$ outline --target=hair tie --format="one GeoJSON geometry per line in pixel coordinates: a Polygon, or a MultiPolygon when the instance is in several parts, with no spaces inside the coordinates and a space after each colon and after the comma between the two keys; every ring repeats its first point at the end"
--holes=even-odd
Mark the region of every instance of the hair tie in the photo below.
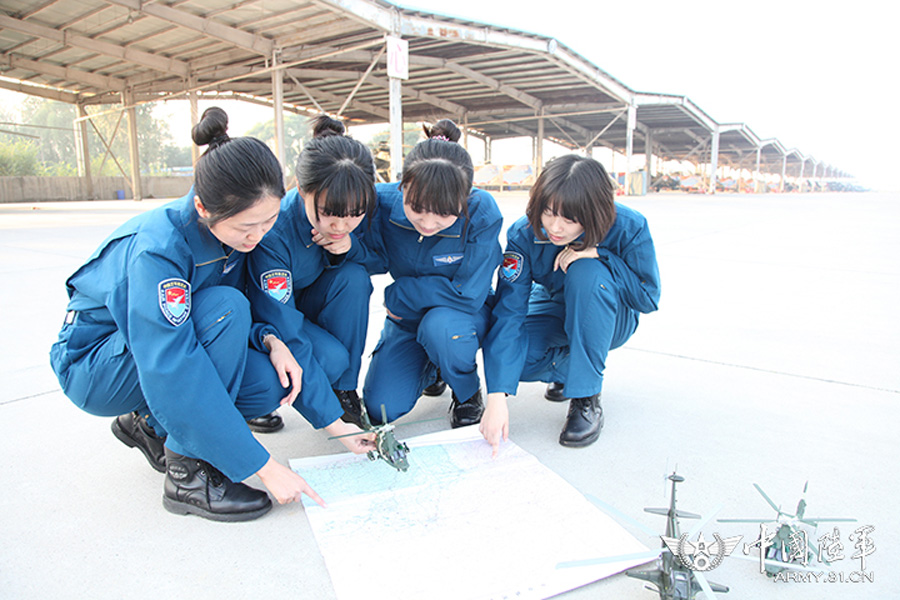
{"type": "Polygon", "coordinates": [[[215,148],[227,142],[231,139],[226,132],[215,137],[211,140],[208,145],[209,148],[215,148]]]}
{"type": "Polygon", "coordinates": [[[438,136],[433,136],[431,139],[441,140],[450,142],[451,140],[447,137],[443,135],[436,135],[438,136]]]}

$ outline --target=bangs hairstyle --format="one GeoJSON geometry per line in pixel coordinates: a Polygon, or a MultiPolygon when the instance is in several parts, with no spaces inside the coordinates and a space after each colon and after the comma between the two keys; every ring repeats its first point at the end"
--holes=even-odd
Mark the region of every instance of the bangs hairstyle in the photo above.
{"type": "Polygon", "coordinates": [[[192,128],[192,138],[197,145],[209,146],[196,163],[194,182],[195,193],[210,215],[209,219],[198,219],[208,226],[212,226],[253,206],[265,196],[283,197],[285,193],[283,177],[280,163],[268,147],[260,140],[250,137],[229,138],[226,132],[228,121],[225,111],[217,107],[211,107],[204,112],[199,123],[192,128]]]}
{"type": "Polygon", "coordinates": [[[343,217],[364,215],[371,218],[377,202],[375,187],[375,166],[371,153],[365,145],[358,141],[343,135],[343,124],[322,114],[314,120],[315,137],[308,142],[298,157],[296,175],[301,193],[313,195],[316,215],[343,217]],[[320,200],[324,203],[320,210],[320,200]]]}
{"type": "Polygon", "coordinates": [[[401,181],[405,204],[417,213],[430,212],[441,216],[468,217],[467,200],[472,190],[474,171],[471,158],[466,150],[454,142],[434,138],[418,143],[406,158],[401,181]]]}
{"type": "Polygon", "coordinates": [[[541,173],[531,190],[526,215],[537,238],[541,240],[547,239],[540,219],[545,210],[578,223],[585,229],[582,243],[572,246],[577,250],[583,250],[601,243],[615,222],[616,216],[613,183],[602,164],[592,158],[571,154],[553,159],[541,173]]]}

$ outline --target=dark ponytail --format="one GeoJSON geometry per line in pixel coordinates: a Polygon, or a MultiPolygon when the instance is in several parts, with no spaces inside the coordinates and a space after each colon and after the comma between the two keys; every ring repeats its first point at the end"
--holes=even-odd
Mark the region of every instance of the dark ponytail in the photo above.
{"type": "Polygon", "coordinates": [[[296,176],[300,190],[303,194],[313,194],[315,211],[318,217],[320,207],[319,202],[324,193],[323,215],[340,217],[366,215],[371,217],[377,201],[374,185],[375,171],[374,160],[368,148],[360,142],[344,135],[345,129],[343,123],[326,115],[320,115],[312,120],[313,139],[305,145],[297,160],[296,176]]]}
{"type": "Polygon", "coordinates": [[[283,197],[285,192],[281,165],[270,149],[260,140],[249,137],[230,138],[227,134],[228,117],[223,109],[212,107],[204,111],[200,121],[192,129],[192,138],[198,146],[209,145],[195,166],[194,191],[211,217],[203,221],[208,227],[250,208],[265,196],[283,197]]]}

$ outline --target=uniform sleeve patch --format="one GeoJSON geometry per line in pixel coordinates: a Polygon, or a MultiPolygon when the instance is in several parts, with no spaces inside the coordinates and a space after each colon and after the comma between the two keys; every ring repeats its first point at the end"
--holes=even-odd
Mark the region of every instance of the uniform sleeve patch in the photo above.
{"type": "Polygon", "coordinates": [[[507,281],[512,282],[518,278],[522,271],[524,258],[522,254],[515,252],[506,252],[503,256],[503,261],[500,270],[500,276],[507,281]]]}
{"type": "Polygon", "coordinates": [[[178,278],[173,278],[160,281],[158,288],[159,304],[163,315],[172,325],[178,326],[184,323],[189,317],[191,309],[191,291],[190,284],[185,280],[178,278]]]}
{"type": "Polygon", "coordinates": [[[282,269],[266,271],[261,276],[261,287],[263,291],[276,300],[286,304],[292,293],[292,276],[290,271],[282,269]]]}

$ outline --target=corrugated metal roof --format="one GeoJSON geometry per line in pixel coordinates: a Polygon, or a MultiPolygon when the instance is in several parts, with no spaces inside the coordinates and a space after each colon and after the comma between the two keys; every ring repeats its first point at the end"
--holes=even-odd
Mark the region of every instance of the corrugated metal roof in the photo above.
{"type": "MultiPolygon", "coordinates": [[[[195,88],[204,94],[241,94],[261,102],[272,103],[272,57],[285,64],[284,99],[286,110],[338,112],[350,93],[357,89],[342,116],[357,124],[388,120],[389,100],[383,37],[392,30],[410,43],[409,80],[403,83],[403,119],[431,121],[446,117],[467,123],[472,132],[495,139],[538,134],[538,111],[544,111],[546,137],[573,149],[592,143],[625,151],[627,119],[621,114],[631,101],[638,105],[634,152],[643,152],[643,136],[650,132],[660,155],[678,159],[698,155],[717,123],[685,97],[660,94],[638,94],[555,39],[544,36],[396,7],[383,0],[147,0],[3,0],[0,6],[0,77],[0,87],[86,104],[120,103],[123,90],[132,90],[136,102],[157,100],[195,88]]],[[[724,163],[745,161],[747,152],[756,152],[753,135],[728,130],[719,141],[724,163]]],[[[785,150],[778,144],[763,147],[764,164],[771,164],[771,153],[785,150]]]]}

